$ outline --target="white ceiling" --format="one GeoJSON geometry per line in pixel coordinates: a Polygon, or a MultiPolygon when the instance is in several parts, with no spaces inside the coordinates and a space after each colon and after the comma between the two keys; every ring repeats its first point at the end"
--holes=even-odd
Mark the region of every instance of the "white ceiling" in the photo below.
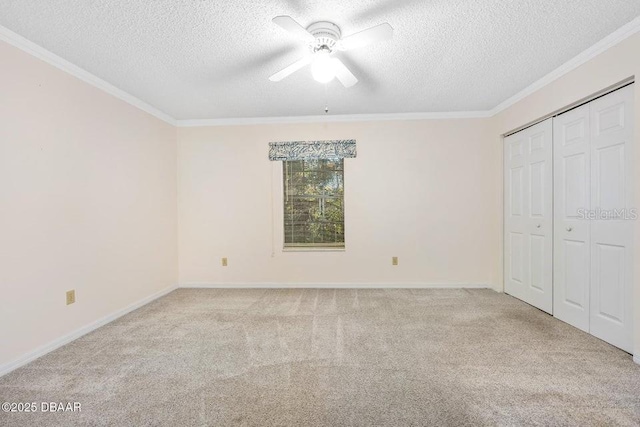
{"type": "Polygon", "coordinates": [[[485,111],[494,107],[640,15],[640,0],[332,0],[316,1],[284,0],[153,0],[0,0],[0,24],[177,119],[210,119],[318,115],[324,113],[325,87],[313,80],[307,67],[279,83],[270,82],[267,77],[299,58],[305,51],[304,46],[270,21],[276,15],[290,15],[304,26],[319,20],[334,21],[345,36],[386,21],[395,29],[393,40],[338,55],[359,79],[357,86],[346,89],[334,80],[326,91],[331,114],[485,111]]]}

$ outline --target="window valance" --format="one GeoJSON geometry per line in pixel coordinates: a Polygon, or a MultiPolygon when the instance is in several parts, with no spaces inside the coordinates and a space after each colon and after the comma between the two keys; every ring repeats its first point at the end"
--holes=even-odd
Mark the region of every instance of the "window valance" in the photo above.
{"type": "Polygon", "coordinates": [[[356,140],[336,140],[312,141],[269,142],[269,160],[274,161],[299,160],[333,159],[356,158],[356,140]]]}

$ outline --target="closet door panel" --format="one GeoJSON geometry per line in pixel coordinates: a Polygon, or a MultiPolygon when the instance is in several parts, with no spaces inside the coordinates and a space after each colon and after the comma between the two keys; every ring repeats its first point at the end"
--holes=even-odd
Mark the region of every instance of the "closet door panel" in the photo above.
{"type": "Polygon", "coordinates": [[[627,351],[633,351],[632,323],[633,249],[633,177],[632,173],[633,143],[633,86],[629,86],[591,102],[591,186],[592,200],[591,207],[594,217],[591,221],[591,264],[590,333],[627,351]]]}
{"type": "Polygon", "coordinates": [[[589,331],[590,232],[589,221],[585,218],[590,208],[590,146],[589,105],[585,105],[554,118],[554,302],[554,316],[585,331],[589,331]]]}
{"type": "Polygon", "coordinates": [[[552,230],[552,121],[548,120],[505,138],[505,272],[505,292],[550,313],[552,312],[552,251],[553,247],[552,230]]]}
{"type": "Polygon", "coordinates": [[[528,241],[529,267],[527,302],[549,313],[553,312],[553,273],[552,269],[553,233],[553,183],[552,179],[553,137],[552,118],[528,128],[528,155],[527,163],[529,187],[528,191],[529,203],[528,219],[529,231],[528,241]]]}
{"type": "Polygon", "coordinates": [[[526,244],[526,213],[529,209],[526,194],[528,186],[528,177],[525,164],[527,156],[525,152],[526,134],[518,133],[505,138],[505,187],[504,191],[505,197],[505,210],[504,214],[505,220],[505,252],[504,269],[505,291],[516,298],[525,299],[527,290],[526,279],[528,275],[528,266],[526,262],[528,258],[528,248],[526,244]]]}

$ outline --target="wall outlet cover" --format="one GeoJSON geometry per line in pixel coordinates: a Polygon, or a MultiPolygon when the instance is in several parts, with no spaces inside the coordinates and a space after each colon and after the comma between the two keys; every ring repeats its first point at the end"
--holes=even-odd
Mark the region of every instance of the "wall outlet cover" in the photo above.
{"type": "Polygon", "coordinates": [[[71,290],[66,292],[66,305],[69,305],[75,303],[75,290],[71,290]]]}

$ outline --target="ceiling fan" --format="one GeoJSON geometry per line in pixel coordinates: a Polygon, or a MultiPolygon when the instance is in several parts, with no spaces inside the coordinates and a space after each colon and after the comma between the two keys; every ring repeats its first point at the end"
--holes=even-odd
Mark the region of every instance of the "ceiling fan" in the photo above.
{"type": "Polygon", "coordinates": [[[272,21],[298,38],[308,44],[310,53],[282,70],[272,75],[269,80],[276,82],[281,80],[307,65],[311,64],[311,72],[314,79],[321,83],[328,83],[335,77],[347,88],[356,84],[358,80],[340,59],[331,56],[337,51],[347,51],[392,38],[393,28],[386,22],[343,38],[339,27],[335,23],[324,21],[316,22],[305,28],[289,16],[276,16],[272,21]]]}

